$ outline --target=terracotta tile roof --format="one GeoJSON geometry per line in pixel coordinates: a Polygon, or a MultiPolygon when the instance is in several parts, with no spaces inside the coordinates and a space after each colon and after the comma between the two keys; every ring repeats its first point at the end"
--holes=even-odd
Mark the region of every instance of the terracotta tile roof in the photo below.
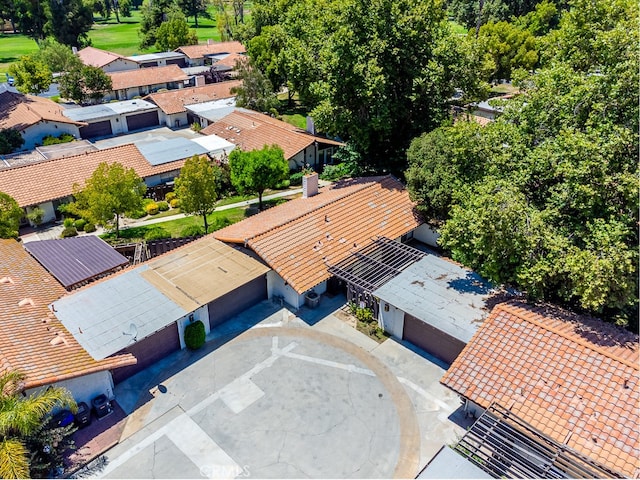
{"type": "Polygon", "coordinates": [[[94,151],[79,155],[61,158],[4,170],[0,170],[0,191],[7,193],[15,199],[21,207],[28,206],[72,195],[74,182],[84,186],[84,180],[91,176],[99,164],[103,162],[112,163],[118,162],[127,168],[133,168],[140,177],[144,178],[157,174],[164,173],[179,169],[183,166],[184,160],[153,166],[146,160],[135,145],[129,144],[102,150],[94,151]]]}
{"type": "Polygon", "coordinates": [[[234,144],[244,151],[258,150],[267,145],[275,144],[283,148],[285,159],[290,159],[298,153],[311,145],[316,141],[336,145],[342,145],[342,143],[311,135],[286,122],[281,121],[264,114],[243,109],[238,109],[203,129],[201,133],[205,135],[214,134],[234,144]]]}
{"type": "Polygon", "coordinates": [[[19,131],[43,121],[49,121],[77,125],[86,125],[85,123],[73,121],[62,114],[63,108],[56,103],[48,99],[35,96],[16,93],[5,90],[0,92],[0,129],[11,128],[19,131]]]}
{"type": "Polygon", "coordinates": [[[93,360],[56,318],[48,306],[67,292],[58,284],[35,259],[31,257],[17,241],[9,239],[0,239],[0,372],[6,369],[19,370],[26,374],[26,388],[32,388],[104,370],[135,364],[137,360],[131,355],[123,355],[98,361],[93,360]]]}
{"type": "Polygon", "coordinates": [[[228,98],[236,96],[230,92],[231,88],[241,85],[243,81],[233,80],[198,87],[186,88],[168,91],[169,92],[149,94],[143,99],[151,101],[160,107],[165,114],[174,114],[186,111],[185,105],[190,105],[228,98]]]}
{"type": "Polygon", "coordinates": [[[234,68],[239,60],[242,62],[248,60],[247,56],[243,54],[239,53],[232,53],[222,59],[215,62],[215,66],[226,66],[234,68]]]}
{"type": "Polygon", "coordinates": [[[184,53],[189,59],[197,59],[202,58],[206,55],[212,55],[224,53],[235,54],[241,54],[246,52],[245,47],[240,42],[234,41],[230,41],[226,42],[214,42],[210,44],[203,44],[186,46],[182,46],[174,50],[184,53]]]}
{"type": "Polygon", "coordinates": [[[640,473],[640,402],[639,346],[637,336],[596,319],[581,317],[548,307],[528,305],[513,301],[497,305],[443,377],[441,383],[484,408],[495,402],[509,409],[549,437],[623,474],[637,478],[640,473]]]}
{"type": "Polygon", "coordinates": [[[77,55],[82,62],[86,65],[101,68],[116,60],[123,58],[122,56],[115,53],[91,47],[87,47],[78,51],[77,55]]]}
{"type": "Polygon", "coordinates": [[[219,240],[239,243],[244,242],[300,294],[329,278],[327,267],[344,259],[354,250],[370,244],[377,235],[395,239],[416,228],[421,223],[414,210],[414,205],[403,185],[391,176],[355,179],[338,183],[328,190],[310,198],[300,198],[272,208],[213,233],[219,240]]]}
{"type": "Polygon", "coordinates": [[[147,68],[118,72],[106,73],[112,78],[112,90],[120,90],[130,88],[176,82],[181,82],[189,78],[178,66],[173,64],[168,66],[147,68]]]}

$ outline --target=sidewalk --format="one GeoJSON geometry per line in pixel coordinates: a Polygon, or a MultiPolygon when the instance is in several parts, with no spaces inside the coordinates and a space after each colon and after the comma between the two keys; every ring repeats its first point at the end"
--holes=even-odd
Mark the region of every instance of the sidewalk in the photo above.
{"type": "MultiPolygon", "coordinates": [[[[54,224],[36,229],[28,228],[28,232],[20,236],[23,243],[41,240],[58,239],[64,227],[59,221],[54,224]]],[[[152,225],[186,217],[188,215],[180,213],[175,215],[167,216],[159,218],[152,218],[147,220],[125,219],[121,219],[121,231],[133,227],[152,225]]],[[[290,190],[284,191],[264,196],[263,201],[292,196],[302,193],[302,188],[290,190]]],[[[216,207],[215,211],[220,211],[257,204],[258,198],[252,199],[227,205],[216,207]]],[[[98,228],[95,232],[81,235],[100,235],[104,233],[104,229],[98,228]]],[[[330,182],[319,180],[319,185],[321,188],[332,184],[330,182]]]]}

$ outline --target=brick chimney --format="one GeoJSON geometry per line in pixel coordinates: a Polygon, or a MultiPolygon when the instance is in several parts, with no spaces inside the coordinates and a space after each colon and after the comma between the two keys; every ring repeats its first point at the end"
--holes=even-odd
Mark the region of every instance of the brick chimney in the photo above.
{"type": "Polygon", "coordinates": [[[205,79],[204,75],[199,75],[195,76],[195,86],[197,87],[204,86],[205,84],[205,79]]]}
{"type": "Polygon", "coordinates": [[[308,198],[318,194],[318,173],[315,172],[310,174],[303,176],[303,193],[302,198],[308,198]]]}

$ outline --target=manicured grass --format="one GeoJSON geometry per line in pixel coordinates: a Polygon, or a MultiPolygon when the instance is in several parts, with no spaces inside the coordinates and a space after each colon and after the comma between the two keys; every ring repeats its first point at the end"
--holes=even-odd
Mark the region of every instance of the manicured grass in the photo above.
{"type": "Polygon", "coordinates": [[[497,94],[501,95],[517,93],[519,90],[519,88],[511,84],[500,84],[491,87],[491,92],[497,94]]]}
{"type": "Polygon", "coordinates": [[[38,47],[35,41],[25,35],[19,34],[2,34],[0,37],[0,73],[3,77],[0,77],[0,82],[6,81],[5,75],[8,71],[9,65],[17,61],[22,55],[26,55],[38,51],[38,47]]]}
{"type": "Polygon", "coordinates": [[[302,129],[306,129],[306,117],[300,114],[293,114],[291,115],[285,114],[282,115],[282,120],[295,126],[302,129]]]}

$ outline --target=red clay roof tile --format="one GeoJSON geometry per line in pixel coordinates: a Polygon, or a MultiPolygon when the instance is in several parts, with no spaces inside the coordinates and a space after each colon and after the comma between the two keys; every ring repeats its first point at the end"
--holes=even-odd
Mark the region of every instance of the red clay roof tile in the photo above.
{"type": "Polygon", "coordinates": [[[227,42],[213,42],[210,44],[203,44],[186,46],[182,46],[174,50],[184,53],[189,59],[197,59],[202,58],[207,55],[213,55],[225,53],[234,54],[232,53],[241,54],[246,52],[245,47],[240,42],[234,41],[229,41],[227,42]]]}
{"type": "Polygon", "coordinates": [[[637,476],[640,456],[638,393],[640,385],[638,336],[595,319],[580,317],[546,306],[532,306],[515,301],[497,305],[440,381],[444,385],[485,408],[495,400],[550,437],[626,475],[637,476]],[[519,382],[522,395],[517,395],[509,389],[509,379],[518,378],[518,374],[525,374],[527,379],[519,382]],[[592,437],[598,435],[598,444],[606,448],[594,449],[592,437]],[[479,349],[493,344],[490,350],[479,349]],[[543,380],[544,387],[540,386],[539,378],[543,380]],[[545,339],[538,343],[531,339],[545,339]]]}
{"type": "Polygon", "coordinates": [[[230,92],[231,89],[241,85],[243,81],[235,80],[231,80],[198,87],[179,89],[161,93],[156,93],[148,95],[144,99],[152,102],[159,106],[166,115],[186,112],[185,105],[192,105],[222,99],[234,97],[235,95],[230,92]]]}
{"type": "Polygon", "coordinates": [[[123,58],[122,56],[112,52],[95,48],[90,46],[79,50],[77,54],[80,60],[86,65],[101,68],[116,60],[123,58]]]}
{"type": "Polygon", "coordinates": [[[75,122],[62,114],[63,108],[56,103],[48,99],[31,95],[25,95],[4,90],[6,91],[0,92],[0,129],[12,128],[19,131],[43,121],[49,121],[77,125],[86,125],[85,123],[79,122],[75,122]]]}
{"type": "Polygon", "coordinates": [[[168,83],[181,82],[190,78],[176,65],[173,64],[168,66],[147,68],[117,72],[107,73],[111,78],[112,82],[112,90],[117,90],[168,83]]]}

